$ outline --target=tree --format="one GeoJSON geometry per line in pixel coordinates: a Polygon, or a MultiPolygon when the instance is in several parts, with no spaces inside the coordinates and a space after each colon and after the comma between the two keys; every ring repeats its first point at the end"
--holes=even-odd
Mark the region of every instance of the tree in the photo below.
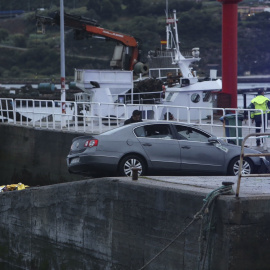
{"type": "Polygon", "coordinates": [[[19,67],[17,66],[12,66],[10,72],[12,75],[12,76],[17,77],[19,77],[21,73],[21,71],[19,67]]]}
{"type": "Polygon", "coordinates": [[[26,46],[26,37],[24,35],[20,34],[16,34],[12,36],[13,41],[15,46],[18,47],[20,47],[25,48],[26,46]]]}
{"type": "Polygon", "coordinates": [[[112,3],[111,4],[110,0],[105,0],[103,1],[102,10],[102,18],[108,19],[112,18],[112,16],[114,13],[114,7],[112,3]]]}
{"type": "Polygon", "coordinates": [[[102,5],[101,0],[92,1],[90,0],[87,5],[87,10],[94,10],[99,16],[101,15],[102,5]]]}
{"type": "Polygon", "coordinates": [[[139,11],[143,3],[143,1],[141,0],[123,0],[123,4],[127,5],[126,6],[125,13],[128,15],[134,14],[138,15],[138,9],[139,11]]]}
{"type": "Polygon", "coordinates": [[[9,32],[8,31],[4,29],[0,29],[0,42],[7,39],[9,35],[9,32]]]}

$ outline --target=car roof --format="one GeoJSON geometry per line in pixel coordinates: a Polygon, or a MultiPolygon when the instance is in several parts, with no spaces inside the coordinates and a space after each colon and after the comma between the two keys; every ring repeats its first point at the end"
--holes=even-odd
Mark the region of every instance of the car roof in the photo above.
{"type": "MultiPolygon", "coordinates": [[[[180,123],[176,121],[157,120],[156,120],[147,121],[131,123],[127,125],[120,126],[105,132],[101,134],[107,135],[112,134],[121,130],[126,131],[131,130],[133,131],[135,127],[150,125],[159,124],[166,124],[171,125],[169,124],[180,125],[185,126],[192,127],[196,128],[200,130],[201,129],[197,126],[184,123],[180,123]]],[[[204,131],[205,132],[209,134],[208,132],[204,131]]]]}
{"type": "Polygon", "coordinates": [[[195,125],[191,124],[182,123],[175,121],[158,120],[149,120],[151,121],[147,121],[132,123],[128,125],[126,126],[128,126],[132,125],[133,127],[136,126],[147,125],[152,124],[150,125],[155,124],[179,124],[185,126],[196,127],[195,125]]]}

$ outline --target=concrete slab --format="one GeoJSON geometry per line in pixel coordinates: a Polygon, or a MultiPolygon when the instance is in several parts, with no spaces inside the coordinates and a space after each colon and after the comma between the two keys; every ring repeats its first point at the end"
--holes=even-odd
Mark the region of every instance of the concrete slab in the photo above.
{"type": "Polygon", "coordinates": [[[0,265],[8,269],[20,268],[25,269],[40,269],[45,266],[49,269],[103,269],[141,269],[146,263],[155,258],[146,268],[150,270],[179,269],[185,270],[198,269],[198,264],[202,265],[202,257],[206,258],[205,269],[226,270],[254,270],[269,269],[270,261],[269,252],[270,236],[270,209],[269,182],[268,178],[243,179],[240,198],[236,199],[234,195],[221,196],[204,211],[200,211],[208,194],[221,186],[223,181],[237,182],[237,177],[160,177],[140,177],[135,181],[127,177],[115,177],[84,180],[32,188],[21,191],[6,192],[0,195],[1,214],[0,219],[0,265]],[[200,219],[193,218],[200,212],[200,219]]]}
{"type": "MultiPolygon", "coordinates": [[[[233,182],[233,189],[235,193],[236,191],[238,178],[234,176],[148,176],[146,177],[140,177],[135,181],[128,177],[118,178],[124,181],[129,181],[141,183],[151,185],[161,186],[189,191],[199,193],[203,193],[207,194],[216,189],[222,186],[222,182],[233,182]]],[[[241,180],[239,197],[270,196],[270,176],[268,177],[243,177],[241,180]]]]}

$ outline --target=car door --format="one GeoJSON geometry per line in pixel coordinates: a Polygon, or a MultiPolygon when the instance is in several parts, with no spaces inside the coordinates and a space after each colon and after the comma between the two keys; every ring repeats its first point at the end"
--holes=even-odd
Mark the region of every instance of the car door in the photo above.
{"type": "Polygon", "coordinates": [[[211,173],[224,171],[223,168],[226,148],[219,148],[217,144],[207,142],[210,135],[209,135],[201,130],[189,126],[181,125],[174,125],[176,129],[179,140],[178,141],[181,154],[180,157],[181,166],[181,170],[195,173],[200,172],[206,172],[211,173]]]}
{"type": "Polygon", "coordinates": [[[141,126],[135,129],[134,131],[146,154],[151,162],[154,169],[164,171],[169,170],[179,171],[180,167],[180,152],[178,140],[173,136],[172,131],[169,124],[148,124],[150,125],[141,126]]]}

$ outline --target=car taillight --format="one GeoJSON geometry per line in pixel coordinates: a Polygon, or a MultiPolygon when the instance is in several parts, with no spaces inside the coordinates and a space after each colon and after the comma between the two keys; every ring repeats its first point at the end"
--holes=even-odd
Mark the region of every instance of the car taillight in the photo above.
{"type": "Polygon", "coordinates": [[[90,148],[98,145],[98,140],[87,140],[84,145],[86,147],[90,147],[90,148]]]}

